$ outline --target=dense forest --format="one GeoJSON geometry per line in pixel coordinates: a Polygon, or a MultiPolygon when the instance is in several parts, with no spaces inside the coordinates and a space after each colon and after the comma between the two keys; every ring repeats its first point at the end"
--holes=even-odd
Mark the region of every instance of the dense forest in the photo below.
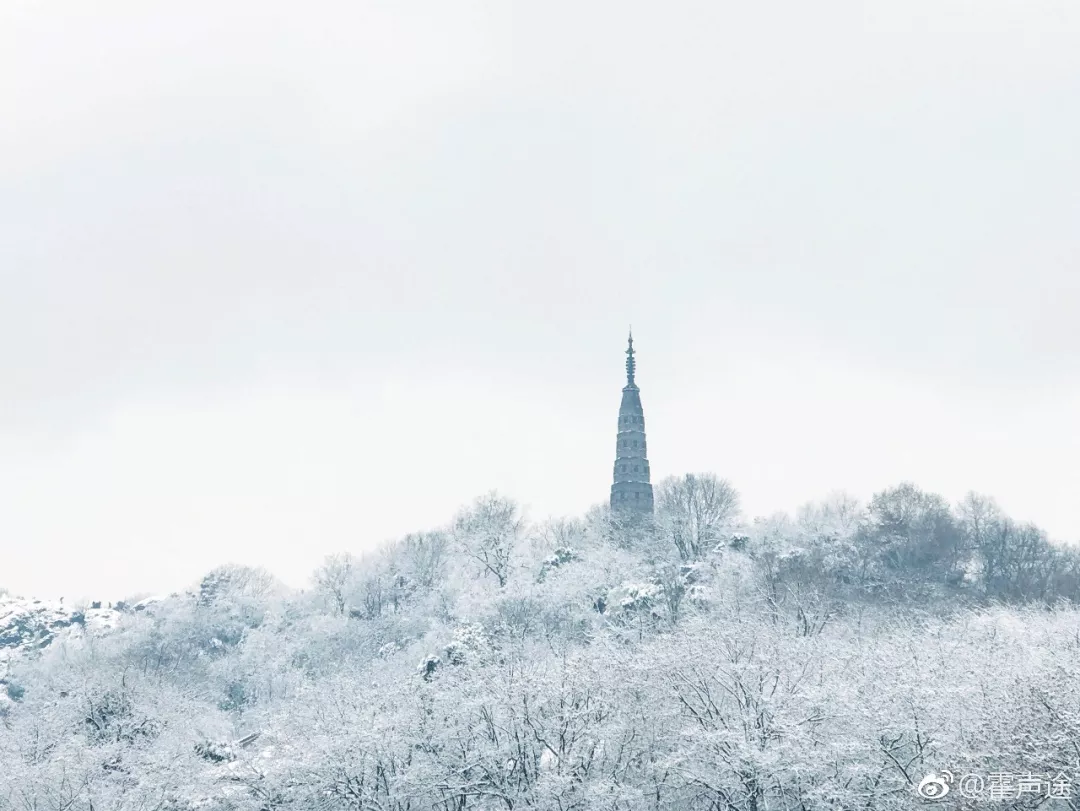
{"type": "MultiPolygon", "coordinates": [[[[313,574],[309,590],[292,591],[258,568],[232,564],[210,572],[186,594],[62,608],[8,596],[0,608],[0,811],[178,811],[551,809],[769,811],[912,808],[922,803],[917,788],[929,774],[981,775],[997,808],[1074,808],[1068,789],[1080,752],[1080,554],[1003,514],[992,499],[972,494],[957,505],[908,483],[883,491],[863,505],[841,493],[788,514],[745,520],[732,484],[711,474],[672,477],[657,485],[655,517],[626,521],[597,506],[582,518],[530,522],[516,503],[494,492],[477,499],[440,530],[410,535],[361,555],[334,554],[313,574]]],[[[955,785],[937,807],[974,808],[955,785]]]]}

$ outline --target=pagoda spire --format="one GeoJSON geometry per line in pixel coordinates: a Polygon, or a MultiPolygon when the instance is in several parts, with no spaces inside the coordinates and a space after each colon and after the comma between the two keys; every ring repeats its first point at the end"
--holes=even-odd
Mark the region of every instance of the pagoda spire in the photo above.
{"type": "Polygon", "coordinates": [[[619,414],[616,457],[613,474],[610,503],[613,512],[621,514],[652,514],[654,507],[649,465],[647,453],[643,411],[639,389],[635,381],[636,363],[631,330],[628,339],[626,366],[627,383],[623,390],[619,414]]]}

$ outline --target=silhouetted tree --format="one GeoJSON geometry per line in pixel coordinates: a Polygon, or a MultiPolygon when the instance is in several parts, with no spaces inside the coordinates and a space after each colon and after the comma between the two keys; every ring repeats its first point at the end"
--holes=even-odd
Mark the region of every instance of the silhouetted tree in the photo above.
{"type": "Polygon", "coordinates": [[[655,497],[658,532],[673,543],[683,560],[697,560],[715,548],[738,515],[740,506],[738,493],[731,483],[710,473],[702,473],[664,479],[656,486],[655,497]]]}

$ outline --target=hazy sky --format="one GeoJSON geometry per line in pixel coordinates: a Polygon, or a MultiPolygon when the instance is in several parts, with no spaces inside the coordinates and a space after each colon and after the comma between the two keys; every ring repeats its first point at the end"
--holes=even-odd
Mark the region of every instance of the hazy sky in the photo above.
{"type": "Polygon", "coordinates": [[[634,327],[654,478],[707,469],[734,481],[750,516],[791,509],[841,488],[861,497],[907,479],[954,499],[975,488],[1061,539],[1080,539],[1077,463],[1080,442],[1080,5],[1073,0],[891,0],[880,2],[472,2],[217,0],[3,0],[0,24],[0,584],[25,595],[111,598],[183,588],[228,560],[263,565],[298,586],[323,556],[444,523],[462,503],[494,487],[523,500],[534,518],[581,512],[609,494],[627,325],[634,327]]]}

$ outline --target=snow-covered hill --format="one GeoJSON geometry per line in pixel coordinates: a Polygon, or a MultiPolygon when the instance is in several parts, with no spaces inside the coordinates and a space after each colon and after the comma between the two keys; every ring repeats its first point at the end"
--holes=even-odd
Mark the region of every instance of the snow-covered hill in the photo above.
{"type": "Polygon", "coordinates": [[[91,607],[79,608],[64,605],[62,601],[50,601],[4,595],[0,599],[0,664],[32,651],[45,649],[63,634],[104,633],[116,627],[125,612],[144,611],[160,598],[150,598],[131,605],[120,604],[103,608],[100,603],[92,603],[91,607]]]}

